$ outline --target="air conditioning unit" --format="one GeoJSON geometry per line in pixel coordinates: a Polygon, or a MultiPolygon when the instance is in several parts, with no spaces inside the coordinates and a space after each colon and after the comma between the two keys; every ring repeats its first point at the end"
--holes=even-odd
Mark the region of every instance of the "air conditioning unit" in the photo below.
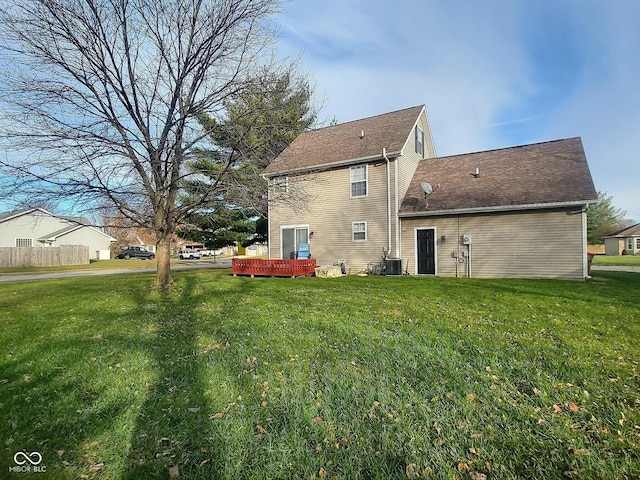
{"type": "Polygon", "coordinates": [[[385,261],[385,275],[402,275],[402,260],[398,259],[386,258],[385,261]]]}

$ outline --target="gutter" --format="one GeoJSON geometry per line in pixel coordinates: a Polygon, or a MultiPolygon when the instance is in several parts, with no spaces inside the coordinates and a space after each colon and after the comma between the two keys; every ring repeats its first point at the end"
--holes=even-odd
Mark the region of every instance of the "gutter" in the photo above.
{"type": "Polygon", "coordinates": [[[361,157],[347,160],[343,160],[315,165],[307,166],[286,170],[281,170],[274,172],[262,173],[263,177],[267,178],[295,173],[300,173],[310,171],[315,171],[328,170],[335,167],[352,165],[370,162],[382,159],[387,159],[386,156],[397,157],[402,153],[400,152],[384,153],[384,151],[382,156],[378,154],[361,157]]]}
{"type": "Polygon", "coordinates": [[[589,204],[594,202],[587,200],[577,202],[566,202],[544,203],[533,204],[511,205],[502,206],[480,207],[452,209],[443,210],[425,211],[399,213],[399,217],[406,218],[432,216],[455,215],[463,214],[480,213],[505,212],[511,211],[549,209],[554,208],[579,207],[584,208],[589,204]]]}

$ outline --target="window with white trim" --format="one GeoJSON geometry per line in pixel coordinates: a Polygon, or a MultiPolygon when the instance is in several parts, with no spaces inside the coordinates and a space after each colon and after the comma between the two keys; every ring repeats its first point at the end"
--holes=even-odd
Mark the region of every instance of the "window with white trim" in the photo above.
{"type": "Polygon", "coordinates": [[[352,222],[352,242],[363,242],[367,240],[367,222],[352,222]]]}
{"type": "Polygon", "coordinates": [[[368,192],[368,174],[367,165],[360,165],[356,166],[350,167],[350,192],[351,197],[356,197],[367,196],[368,192]]]}
{"type": "Polygon", "coordinates": [[[637,238],[636,239],[636,250],[640,250],[640,237],[639,237],[637,238]]]}
{"type": "Polygon", "coordinates": [[[419,126],[415,126],[415,149],[416,153],[420,155],[422,157],[424,157],[424,132],[419,126]]]}
{"type": "Polygon", "coordinates": [[[627,238],[627,250],[633,250],[633,238],[627,238]]]}
{"type": "Polygon", "coordinates": [[[289,176],[278,176],[280,177],[275,177],[273,180],[273,187],[275,192],[281,194],[287,194],[289,190],[288,177],[289,176]]]}
{"type": "Polygon", "coordinates": [[[18,247],[32,247],[33,243],[31,238],[16,238],[15,242],[15,246],[18,247]]]}

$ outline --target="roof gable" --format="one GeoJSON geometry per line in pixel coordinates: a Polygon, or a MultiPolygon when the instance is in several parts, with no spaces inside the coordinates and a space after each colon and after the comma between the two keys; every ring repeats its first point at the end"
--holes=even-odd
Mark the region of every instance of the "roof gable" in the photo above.
{"type": "Polygon", "coordinates": [[[426,110],[423,105],[410,108],[301,133],[265,170],[264,174],[268,176],[361,160],[381,158],[384,149],[392,156],[400,154],[421,114],[426,110]]]}
{"type": "Polygon", "coordinates": [[[29,208],[13,211],[0,213],[0,223],[6,221],[25,215],[36,212],[40,212],[43,214],[54,217],[55,215],[41,208],[29,208]]]}
{"type": "Polygon", "coordinates": [[[606,238],[620,238],[640,236],[640,222],[613,233],[610,235],[603,237],[606,238]]]}
{"type": "Polygon", "coordinates": [[[42,236],[37,240],[42,241],[50,240],[48,241],[55,241],[60,238],[71,233],[79,230],[84,233],[87,232],[96,233],[107,238],[112,242],[116,242],[117,239],[98,229],[88,225],[84,225],[75,223],[76,224],[63,228],[51,233],[42,236]]]}
{"type": "Polygon", "coordinates": [[[469,210],[484,210],[565,204],[582,204],[595,201],[597,197],[580,137],[468,154],[422,160],[417,168],[400,210],[400,215],[430,214],[469,210]],[[425,204],[425,197],[421,182],[429,182],[435,189],[428,199],[428,208],[425,204]]]}

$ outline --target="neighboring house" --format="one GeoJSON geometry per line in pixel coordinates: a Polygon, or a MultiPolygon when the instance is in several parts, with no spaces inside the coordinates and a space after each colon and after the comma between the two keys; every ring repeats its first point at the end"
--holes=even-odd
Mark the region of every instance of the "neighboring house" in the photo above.
{"type": "Polygon", "coordinates": [[[402,260],[402,270],[411,274],[451,276],[587,278],[586,209],[597,197],[580,138],[575,138],[436,159],[425,108],[421,106],[303,133],[264,171],[269,183],[269,256],[274,259],[294,258],[299,244],[310,243],[311,255],[322,265],[345,261],[350,272],[357,273],[380,261],[383,256],[402,260]]]}
{"type": "Polygon", "coordinates": [[[605,255],[621,255],[623,254],[634,255],[640,254],[640,223],[639,223],[623,229],[608,236],[604,237],[605,249],[605,255]]]}
{"type": "Polygon", "coordinates": [[[57,216],[41,208],[32,208],[23,210],[4,213],[0,213],[0,247],[55,247],[65,245],[79,245],[88,246],[91,259],[102,258],[109,251],[111,243],[116,241],[116,239],[89,225],[85,218],[57,216]]]}

